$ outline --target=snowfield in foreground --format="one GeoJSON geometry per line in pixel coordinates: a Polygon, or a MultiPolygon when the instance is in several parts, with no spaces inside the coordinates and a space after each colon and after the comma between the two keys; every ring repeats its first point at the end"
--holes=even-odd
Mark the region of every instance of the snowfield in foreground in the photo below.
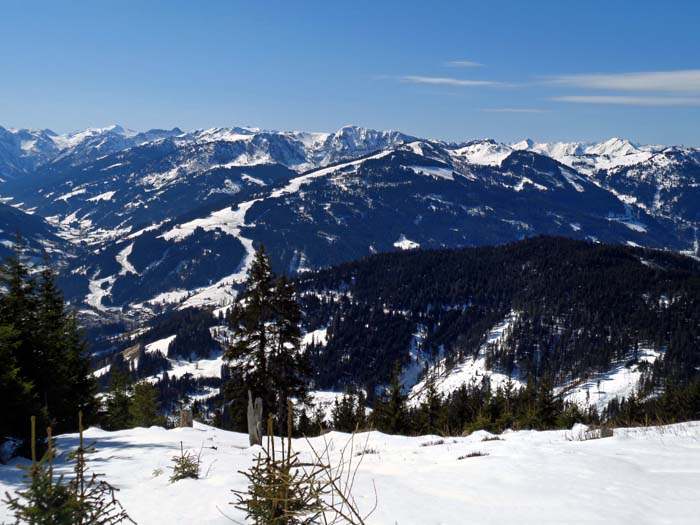
{"type": "MultiPolygon", "coordinates": [[[[580,431],[507,432],[500,436],[501,440],[483,441],[490,433],[478,432],[463,438],[445,438],[442,445],[435,436],[411,437],[390,436],[375,432],[355,436],[353,461],[362,460],[354,491],[361,508],[368,511],[374,504],[374,481],[379,506],[367,523],[391,525],[504,524],[696,524],[700,513],[700,421],[663,427],[616,430],[613,438],[579,441],[580,431]],[[356,452],[367,447],[377,452],[355,457],[356,452]],[[489,455],[457,459],[477,451],[489,455]]],[[[243,515],[228,503],[234,500],[231,489],[245,489],[245,480],[239,472],[248,468],[257,449],[248,447],[246,435],[223,431],[195,423],[195,428],[168,430],[155,427],[113,432],[91,429],[85,433],[98,449],[90,465],[121,490],[117,497],[138,524],[232,524],[221,512],[242,523],[243,515]],[[186,448],[199,451],[202,446],[202,479],[169,483],[171,459],[179,450],[181,440],[186,448]]],[[[0,493],[11,492],[20,484],[21,474],[14,464],[0,466],[0,493]]],[[[324,436],[331,442],[335,459],[350,436],[334,432],[324,436]]],[[[76,435],[59,436],[59,451],[67,451],[76,445],[76,435]]],[[[302,440],[294,440],[294,447],[308,458],[309,446],[302,440]]],[[[4,505],[0,506],[0,523],[12,519],[4,505]]],[[[316,448],[323,448],[323,437],[310,440],[316,448]]]]}

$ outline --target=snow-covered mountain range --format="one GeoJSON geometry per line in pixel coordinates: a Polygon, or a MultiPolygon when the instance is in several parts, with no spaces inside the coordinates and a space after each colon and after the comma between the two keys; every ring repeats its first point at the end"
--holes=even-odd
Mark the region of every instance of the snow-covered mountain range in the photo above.
{"type": "Polygon", "coordinates": [[[60,135],[48,130],[0,130],[0,192],[8,220],[1,226],[6,246],[17,229],[31,238],[35,254],[48,246],[64,267],[63,285],[69,298],[89,311],[147,313],[162,302],[181,305],[224,304],[232,299],[256,243],[266,243],[278,269],[292,273],[321,267],[377,252],[420,247],[452,247],[502,243],[541,233],[697,252],[696,230],[700,222],[700,150],[679,147],[641,146],[618,138],[599,143],[537,143],[527,140],[512,145],[489,140],[453,143],[417,138],[395,131],[377,131],[347,125],[334,133],[281,132],[237,127],[184,132],[179,129],[136,132],[115,126],[60,135]]]}

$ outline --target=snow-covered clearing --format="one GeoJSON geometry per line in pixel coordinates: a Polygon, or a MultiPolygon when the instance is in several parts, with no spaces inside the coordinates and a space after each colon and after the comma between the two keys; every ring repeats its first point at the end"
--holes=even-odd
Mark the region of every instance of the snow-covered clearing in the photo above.
{"type": "Polygon", "coordinates": [[[454,171],[448,167],[430,166],[408,166],[408,168],[418,174],[436,178],[438,179],[455,180],[453,175],[454,171]]]}
{"type": "Polygon", "coordinates": [[[171,336],[167,337],[151,343],[146,345],[145,348],[145,353],[159,353],[167,357],[169,345],[176,339],[176,334],[171,336]]]}
{"type": "Polygon", "coordinates": [[[323,327],[312,331],[305,334],[302,339],[302,347],[305,347],[312,343],[325,346],[327,343],[327,327],[323,327]]]}
{"type": "Polygon", "coordinates": [[[119,275],[125,275],[129,273],[133,274],[138,275],[138,273],[133,265],[129,262],[128,257],[131,255],[134,245],[133,241],[132,243],[128,245],[117,254],[116,259],[117,263],[121,266],[121,271],[120,269],[119,275]]]}
{"type": "Polygon", "coordinates": [[[108,191],[103,193],[87,199],[88,203],[89,202],[110,201],[114,195],[115,195],[116,191],[108,191]]]}
{"type": "MultiPolygon", "coordinates": [[[[437,440],[435,436],[410,437],[390,436],[375,432],[355,436],[352,460],[360,463],[354,493],[361,509],[368,510],[374,505],[376,484],[377,510],[368,520],[368,525],[553,524],[695,524],[700,510],[700,421],[665,427],[615,430],[615,437],[577,442],[572,431],[524,431],[503,433],[500,440],[483,442],[489,434],[479,431],[470,436],[445,439],[443,445],[421,446],[437,440]],[[477,451],[489,455],[457,459],[477,451]],[[363,449],[371,449],[372,453],[356,456],[363,449]]],[[[93,428],[86,432],[87,440],[97,447],[91,464],[120,490],[117,497],[138,524],[231,524],[222,513],[244,524],[244,515],[230,504],[234,499],[231,489],[244,490],[247,481],[239,471],[248,469],[258,449],[249,447],[247,435],[227,432],[196,423],[194,428],[167,430],[157,427],[108,432],[93,428]],[[202,449],[202,479],[169,483],[171,459],[179,451],[180,443],[197,454],[202,449]]],[[[16,467],[22,460],[0,466],[0,493],[20,488],[21,472],[16,467]]],[[[350,436],[333,432],[324,437],[331,442],[331,460],[337,463],[340,450],[350,436]]],[[[56,442],[60,453],[75,449],[77,435],[63,435],[56,442]]],[[[309,444],[295,439],[292,446],[302,454],[302,461],[310,459],[309,444]]],[[[0,506],[0,521],[11,520],[6,506],[0,506]]],[[[312,438],[311,443],[316,449],[324,448],[324,438],[312,438]]],[[[56,470],[67,473],[66,465],[59,461],[56,470]]]]}
{"type": "MultiPolygon", "coordinates": [[[[188,360],[184,359],[167,358],[172,368],[166,372],[170,378],[179,378],[187,374],[189,374],[196,378],[200,378],[221,377],[221,368],[223,364],[223,356],[221,352],[212,355],[207,359],[188,360]]],[[[170,344],[176,339],[177,335],[172,335],[148,344],[145,347],[146,353],[159,353],[167,357],[170,344]]],[[[161,379],[163,374],[159,374],[148,378],[149,381],[156,382],[161,379]]]]}
{"type": "Polygon", "coordinates": [[[101,303],[103,299],[111,294],[111,289],[115,281],[115,276],[110,276],[99,279],[94,278],[89,281],[89,293],[86,295],[85,302],[97,310],[106,311],[109,309],[101,303]]]}
{"type": "Polygon", "coordinates": [[[393,246],[402,250],[410,250],[420,248],[420,244],[407,238],[404,234],[401,234],[398,239],[398,240],[393,243],[393,246]]]}
{"type": "Polygon", "coordinates": [[[220,352],[217,356],[210,359],[202,359],[191,361],[179,359],[169,359],[173,368],[167,371],[169,377],[174,378],[179,378],[185,375],[189,374],[196,378],[221,377],[221,369],[224,362],[222,354],[220,352]]]}
{"type": "Polygon", "coordinates": [[[591,377],[583,383],[564,385],[556,390],[563,393],[564,399],[576,403],[581,406],[595,406],[598,411],[603,411],[607,406],[609,402],[616,398],[618,399],[627,398],[636,393],[642,373],[640,367],[641,363],[653,364],[662,354],[650,347],[641,347],[638,352],[638,363],[629,365],[622,363],[612,367],[609,371],[591,377]]]}
{"type": "MultiPolygon", "coordinates": [[[[508,375],[495,371],[489,370],[486,365],[486,353],[492,347],[498,347],[504,343],[510,330],[518,317],[518,313],[511,311],[504,319],[489,330],[484,343],[480,348],[476,356],[467,358],[447,372],[442,361],[436,364],[431,371],[435,374],[435,388],[442,395],[446,395],[458,389],[463,385],[468,385],[474,382],[479,384],[485,377],[489,377],[493,389],[506,384],[509,379],[508,375]]],[[[426,385],[425,378],[412,387],[409,394],[410,403],[417,404],[422,401],[426,385]]],[[[525,386],[518,378],[518,373],[510,378],[515,387],[525,386]]]]}

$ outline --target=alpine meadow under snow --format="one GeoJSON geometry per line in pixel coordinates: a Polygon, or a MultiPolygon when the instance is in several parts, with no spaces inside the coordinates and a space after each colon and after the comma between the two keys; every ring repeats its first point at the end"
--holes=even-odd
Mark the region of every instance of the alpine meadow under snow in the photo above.
{"type": "MultiPolygon", "coordinates": [[[[700,422],[659,427],[616,430],[613,438],[587,439],[586,428],[580,425],[568,431],[532,431],[504,432],[497,441],[488,432],[478,431],[467,437],[443,438],[436,436],[401,437],[372,432],[355,435],[349,457],[359,466],[353,492],[360,509],[367,512],[374,507],[376,487],[376,510],[367,521],[367,525],[426,525],[483,523],[509,525],[544,523],[587,523],[695,525],[700,508],[698,485],[700,478],[700,422]],[[465,458],[478,451],[484,455],[465,458]]],[[[207,523],[216,524],[244,523],[244,515],[230,504],[235,499],[231,490],[245,490],[246,480],[240,472],[248,469],[259,447],[249,447],[247,435],[228,432],[196,423],[194,427],[168,430],[156,427],[110,432],[90,428],[85,435],[98,448],[93,460],[96,466],[119,491],[118,497],[134,521],[142,525],[207,523]],[[202,478],[169,483],[171,457],[179,453],[180,444],[197,455],[202,450],[202,478]]],[[[331,458],[335,461],[352,436],[334,432],[318,438],[293,440],[292,446],[307,461],[312,458],[308,444],[319,450],[331,443],[331,458]]],[[[23,460],[0,466],[0,492],[19,488],[21,472],[14,466],[23,460]]],[[[76,435],[66,435],[58,438],[58,452],[75,448],[76,435]]],[[[13,517],[0,507],[0,520],[7,521],[13,517]]],[[[57,472],[64,470],[58,462],[57,472]]]]}

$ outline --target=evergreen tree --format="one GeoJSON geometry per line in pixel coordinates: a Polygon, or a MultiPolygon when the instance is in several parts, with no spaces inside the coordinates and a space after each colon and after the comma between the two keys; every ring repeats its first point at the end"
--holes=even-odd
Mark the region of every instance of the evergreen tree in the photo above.
{"type": "Polygon", "coordinates": [[[33,385],[21,377],[20,372],[15,355],[16,349],[19,344],[16,333],[11,325],[2,325],[0,329],[0,397],[3,401],[4,414],[0,419],[0,442],[7,437],[14,437],[26,441],[29,436],[21,431],[28,414],[42,414],[40,405],[33,390],[33,385]]]}
{"type": "Polygon", "coordinates": [[[339,402],[336,397],[332,411],[333,428],[338,431],[351,433],[355,431],[357,425],[355,403],[354,396],[349,393],[345,393],[339,402]]]}
{"type": "Polygon", "coordinates": [[[69,485],[73,501],[73,525],[115,525],[127,521],[135,523],[128,515],[114,495],[118,491],[98,474],[89,472],[87,464],[87,455],[95,452],[94,446],[84,445],[83,426],[83,413],[79,412],[79,444],[77,449],[69,455],[69,460],[75,461],[74,470],[74,476],[69,485]]]}
{"type": "Polygon", "coordinates": [[[52,420],[52,425],[57,433],[75,430],[75,413],[79,410],[84,414],[87,421],[92,421],[96,412],[96,384],[90,374],[90,369],[86,346],[80,334],[75,316],[66,310],[62,294],[55,283],[55,274],[46,260],[44,267],[41,271],[37,292],[37,331],[36,336],[42,344],[42,359],[41,374],[39,378],[39,395],[44,401],[45,408],[52,420]]]}
{"type": "MultiPolygon", "coordinates": [[[[37,301],[35,293],[36,280],[30,276],[29,268],[24,259],[24,247],[20,239],[15,245],[13,255],[9,256],[0,268],[0,287],[5,290],[0,299],[0,324],[12,326],[16,337],[16,343],[13,348],[20,374],[38,390],[38,381],[43,375],[38,372],[44,368],[41,352],[41,346],[36,344],[35,334],[37,326],[37,301]]],[[[43,396],[38,396],[43,404],[43,396]]]]}
{"type": "Polygon", "coordinates": [[[438,433],[444,431],[443,411],[442,398],[437,389],[434,372],[429,371],[426,377],[425,390],[425,397],[423,402],[420,407],[421,418],[420,425],[420,433],[438,433]]]}
{"type": "Polygon", "coordinates": [[[131,407],[132,403],[130,393],[130,378],[127,366],[120,353],[117,357],[113,363],[110,370],[110,383],[106,406],[107,410],[105,423],[105,427],[109,430],[119,430],[130,428],[132,419],[131,407]]]}
{"type": "Polygon", "coordinates": [[[540,382],[538,389],[536,405],[536,428],[552,428],[556,426],[558,414],[562,413],[563,409],[561,401],[554,396],[551,383],[547,378],[543,378],[540,382]]]}
{"type": "Polygon", "coordinates": [[[403,392],[403,386],[400,381],[400,365],[397,361],[395,365],[389,390],[384,400],[380,402],[374,413],[376,425],[377,429],[383,432],[393,434],[400,434],[408,431],[408,416],[406,406],[406,397],[403,392]]]}
{"type": "Polygon", "coordinates": [[[297,427],[297,431],[298,435],[305,437],[309,437],[314,436],[318,433],[319,428],[314,428],[313,424],[307,413],[306,408],[303,407],[300,411],[298,424],[297,427]]]}
{"type": "MultiPolygon", "coordinates": [[[[235,362],[235,367],[241,372],[242,390],[250,389],[254,398],[260,397],[263,401],[264,410],[267,414],[275,407],[271,379],[268,373],[268,357],[271,341],[270,325],[273,320],[272,304],[274,277],[269,260],[262,245],[256,252],[245,283],[245,288],[240,297],[240,301],[231,309],[230,322],[235,335],[233,343],[225,352],[225,358],[229,361],[235,362]]],[[[240,388],[234,393],[237,401],[248,399],[247,395],[239,400],[240,388]]]]}
{"type": "Polygon", "coordinates": [[[287,417],[288,401],[293,397],[302,403],[306,403],[306,378],[308,374],[308,367],[305,359],[300,350],[301,340],[300,324],[301,320],[301,309],[294,296],[294,288],[283,274],[275,283],[272,300],[273,318],[274,349],[271,353],[269,359],[269,373],[274,382],[276,401],[276,416],[278,424],[278,432],[283,435],[287,417]]]}
{"type": "MultiPolygon", "coordinates": [[[[4,327],[0,339],[0,374],[7,378],[7,386],[0,387],[18,392],[7,403],[18,403],[31,412],[18,412],[17,416],[37,415],[41,426],[50,423],[56,432],[76,431],[73,415],[79,410],[84,410],[90,419],[95,413],[97,405],[95,398],[96,385],[89,371],[89,360],[74,315],[66,309],[62,295],[55,283],[55,276],[47,261],[42,268],[32,268],[24,256],[24,244],[18,239],[14,252],[0,268],[0,327],[4,327]]],[[[4,437],[16,437],[24,439],[26,445],[27,432],[18,419],[9,418],[4,437]]]]}
{"type": "Polygon", "coordinates": [[[29,444],[32,462],[30,466],[20,466],[25,472],[25,476],[28,481],[28,487],[24,490],[17,491],[17,496],[11,497],[7,492],[4,502],[13,514],[17,524],[26,523],[40,525],[73,525],[76,506],[76,500],[70,486],[63,482],[63,477],[54,477],[54,451],[51,428],[47,428],[47,447],[41,459],[37,461],[36,418],[32,415],[31,420],[29,444]]]}
{"type": "Polygon", "coordinates": [[[356,427],[361,430],[366,428],[368,422],[367,418],[366,405],[366,397],[364,391],[360,390],[357,397],[357,402],[355,415],[356,427]]]}
{"type": "Polygon", "coordinates": [[[139,427],[149,427],[155,425],[164,425],[164,419],[160,414],[156,386],[146,381],[135,384],[133,390],[133,396],[130,403],[129,410],[131,418],[131,425],[139,427]]]}
{"type": "MultiPolygon", "coordinates": [[[[251,391],[253,398],[260,397],[263,401],[263,412],[276,414],[280,432],[282,432],[286,421],[287,401],[293,397],[305,401],[306,364],[300,351],[300,328],[301,312],[294,296],[294,289],[284,276],[276,279],[262,244],[255,255],[239,302],[231,308],[230,321],[234,334],[233,342],[225,353],[225,358],[235,366],[236,373],[232,373],[226,389],[228,398],[233,401],[233,408],[247,405],[247,392],[251,391]]],[[[238,415],[234,420],[243,419],[242,409],[237,409],[238,415]]]]}

